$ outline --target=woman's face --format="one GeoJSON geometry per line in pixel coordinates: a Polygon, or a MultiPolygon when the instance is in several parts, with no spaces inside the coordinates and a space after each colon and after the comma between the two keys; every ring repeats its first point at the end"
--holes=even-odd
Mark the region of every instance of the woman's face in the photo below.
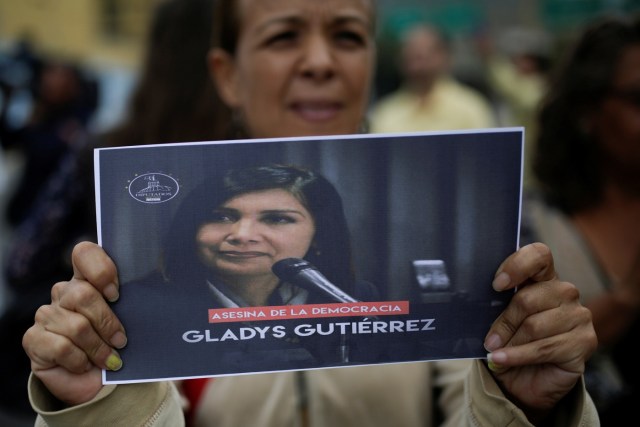
{"type": "Polygon", "coordinates": [[[219,49],[210,54],[210,65],[223,98],[230,107],[240,111],[244,124],[253,138],[356,133],[365,118],[375,57],[372,2],[368,0],[240,0],[239,5],[241,27],[236,54],[233,58],[219,49]]]}
{"type": "Polygon", "coordinates": [[[636,45],[627,49],[619,60],[611,86],[611,93],[606,97],[597,110],[591,117],[592,131],[600,143],[611,168],[621,173],[634,176],[640,181],[640,45],[636,45]]]}
{"type": "Polygon", "coordinates": [[[229,200],[214,211],[212,220],[201,227],[196,236],[200,256],[206,265],[215,271],[218,276],[224,280],[239,276],[272,277],[271,267],[277,261],[291,257],[303,258],[310,248],[315,232],[314,221],[309,211],[290,193],[280,188],[243,194],[229,200]]]}

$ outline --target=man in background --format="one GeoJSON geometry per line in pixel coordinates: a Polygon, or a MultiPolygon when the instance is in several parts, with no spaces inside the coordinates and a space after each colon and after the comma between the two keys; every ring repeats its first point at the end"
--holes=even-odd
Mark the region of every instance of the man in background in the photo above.
{"type": "Polygon", "coordinates": [[[489,102],[478,91],[457,81],[451,73],[451,55],[449,43],[445,36],[435,28],[424,24],[419,24],[409,29],[402,38],[400,52],[400,70],[403,80],[399,89],[381,98],[373,107],[370,113],[370,131],[379,133],[390,132],[433,131],[493,127],[495,124],[494,112],[489,102]]]}

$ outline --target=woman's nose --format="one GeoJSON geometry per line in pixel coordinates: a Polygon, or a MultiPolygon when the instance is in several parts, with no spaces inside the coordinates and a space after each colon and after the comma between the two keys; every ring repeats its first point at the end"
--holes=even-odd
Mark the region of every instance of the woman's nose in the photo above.
{"type": "Polygon", "coordinates": [[[236,221],[232,226],[228,238],[229,239],[237,241],[256,241],[259,239],[259,235],[258,230],[256,224],[253,220],[247,219],[243,219],[236,221]]]}
{"type": "Polygon", "coordinates": [[[304,56],[301,71],[304,76],[314,80],[321,81],[329,79],[333,77],[336,71],[335,66],[335,61],[330,40],[327,40],[326,36],[320,35],[311,35],[305,45],[304,56]]]}

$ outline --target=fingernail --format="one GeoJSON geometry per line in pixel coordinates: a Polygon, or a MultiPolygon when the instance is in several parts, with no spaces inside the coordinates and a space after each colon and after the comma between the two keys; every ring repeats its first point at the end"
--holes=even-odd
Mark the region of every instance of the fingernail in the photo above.
{"type": "Polygon", "coordinates": [[[112,336],[110,341],[113,346],[119,349],[121,349],[126,346],[127,342],[127,338],[125,334],[123,332],[119,331],[112,336]]]}
{"type": "Polygon", "coordinates": [[[499,372],[501,371],[501,367],[491,360],[489,359],[487,362],[487,366],[491,371],[495,372],[499,372]]]}
{"type": "Polygon", "coordinates": [[[501,338],[498,334],[492,334],[486,338],[484,345],[485,349],[490,352],[502,347],[502,343],[501,338]]]}
{"type": "Polygon", "coordinates": [[[119,293],[117,288],[115,284],[111,283],[105,287],[103,292],[108,301],[113,302],[117,301],[119,297],[119,293]]]}
{"type": "Polygon", "coordinates": [[[501,351],[497,351],[499,352],[494,352],[490,353],[487,355],[488,363],[493,365],[496,369],[499,369],[503,367],[503,365],[506,361],[507,360],[506,353],[505,353],[501,351]]]}
{"type": "Polygon", "coordinates": [[[120,369],[121,368],[123,363],[118,354],[114,352],[112,352],[112,353],[108,358],[105,364],[107,369],[112,371],[116,371],[120,369]]]}
{"type": "Polygon", "coordinates": [[[506,289],[509,285],[511,281],[510,276],[505,272],[500,272],[494,279],[492,284],[494,289],[497,291],[500,291],[506,289]]]}

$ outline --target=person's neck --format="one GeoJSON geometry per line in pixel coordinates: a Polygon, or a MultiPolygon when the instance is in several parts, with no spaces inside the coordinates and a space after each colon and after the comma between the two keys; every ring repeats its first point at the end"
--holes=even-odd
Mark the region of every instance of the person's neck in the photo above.
{"type": "Polygon", "coordinates": [[[266,305],[270,296],[278,286],[279,280],[276,276],[270,275],[268,276],[246,276],[240,277],[236,276],[230,277],[221,277],[221,280],[230,287],[233,291],[237,295],[250,306],[262,306],[266,305]]]}
{"type": "Polygon", "coordinates": [[[615,186],[610,186],[605,189],[602,201],[595,207],[573,215],[573,221],[582,232],[591,246],[604,267],[612,277],[617,278],[624,276],[628,273],[640,250],[640,197],[636,197],[615,186]]]}
{"type": "Polygon", "coordinates": [[[407,91],[419,97],[423,98],[429,95],[432,91],[435,86],[437,79],[433,77],[433,79],[416,79],[407,82],[405,86],[407,91]]]}

